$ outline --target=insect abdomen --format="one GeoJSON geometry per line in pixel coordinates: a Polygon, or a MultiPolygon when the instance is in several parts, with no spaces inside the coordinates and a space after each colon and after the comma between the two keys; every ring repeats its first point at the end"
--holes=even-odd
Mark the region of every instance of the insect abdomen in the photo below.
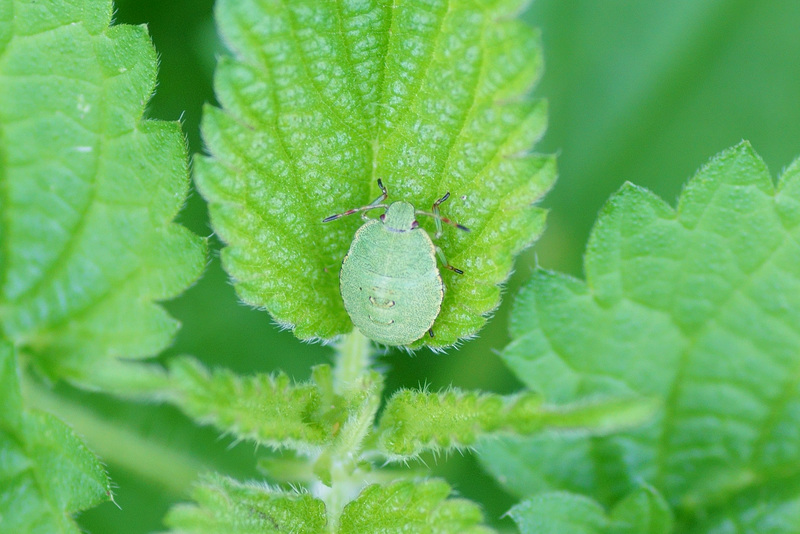
{"type": "Polygon", "coordinates": [[[411,231],[400,234],[387,235],[382,225],[368,223],[359,230],[343,263],[340,278],[342,295],[345,307],[354,323],[364,335],[376,341],[389,345],[405,345],[417,340],[428,332],[440,311],[443,294],[443,286],[436,264],[433,246],[427,234],[422,231],[411,231]]]}

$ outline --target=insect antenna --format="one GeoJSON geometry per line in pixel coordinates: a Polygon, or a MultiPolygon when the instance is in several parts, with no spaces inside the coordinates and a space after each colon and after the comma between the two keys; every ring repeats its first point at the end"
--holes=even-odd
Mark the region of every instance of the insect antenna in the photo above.
{"type": "Polygon", "coordinates": [[[362,207],[349,210],[345,212],[329,216],[322,220],[323,223],[329,222],[340,218],[349,215],[359,212],[362,212],[362,217],[365,217],[364,211],[365,212],[372,209],[383,208],[387,208],[387,206],[381,203],[388,197],[388,193],[380,178],[377,181],[378,185],[382,192],[381,195],[369,204],[362,207]]]}

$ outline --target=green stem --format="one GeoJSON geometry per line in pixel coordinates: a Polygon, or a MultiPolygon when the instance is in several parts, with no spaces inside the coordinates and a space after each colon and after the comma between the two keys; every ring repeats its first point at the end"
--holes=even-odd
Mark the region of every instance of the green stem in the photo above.
{"type": "Polygon", "coordinates": [[[336,346],[336,359],[334,367],[334,389],[337,394],[343,394],[351,387],[367,376],[372,362],[372,350],[371,341],[355,328],[351,333],[345,336],[336,346]]]}
{"type": "Polygon", "coordinates": [[[73,427],[95,453],[99,455],[104,462],[118,466],[158,485],[176,495],[183,495],[199,473],[211,469],[200,461],[174,451],[119,425],[118,421],[110,421],[78,403],[60,396],[29,378],[23,381],[24,393],[28,406],[55,415],[73,427]]]}
{"type": "Polygon", "coordinates": [[[328,531],[332,533],[337,532],[341,514],[346,504],[357,496],[365,484],[365,474],[358,466],[363,442],[372,429],[381,394],[381,381],[379,376],[370,370],[372,359],[372,343],[356,329],[340,341],[336,347],[336,359],[333,372],[333,387],[335,392],[354,404],[358,405],[343,426],[338,437],[324,454],[328,456],[330,468],[330,488],[319,485],[317,495],[325,502],[328,518],[328,531]]]}

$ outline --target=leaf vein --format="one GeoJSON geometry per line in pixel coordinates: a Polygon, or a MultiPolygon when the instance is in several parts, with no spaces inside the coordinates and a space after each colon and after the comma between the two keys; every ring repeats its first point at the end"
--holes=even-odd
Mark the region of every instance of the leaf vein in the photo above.
{"type": "Polygon", "coordinates": [[[391,4],[388,13],[389,20],[387,26],[389,35],[387,39],[384,55],[382,59],[382,66],[378,83],[378,94],[376,95],[375,128],[375,138],[371,144],[373,150],[372,157],[372,182],[376,182],[377,161],[380,148],[380,137],[382,118],[383,104],[382,100],[386,92],[385,87],[386,78],[387,60],[391,52],[393,40],[391,37],[394,33],[394,25],[396,21],[394,13],[397,8],[397,0],[391,0],[391,4]]]}
{"type": "MultiPolygon", "coordinates": [[[[442,30],[444,22],[453,9],[451,0],[447,0],[447,7],[445,12],[442,16],[435,31],[434,44],[431,48],[430,53],[426,59],[426,63],[417,85],[412,92],[416,96],[410,101],[404,106],[415,110],[421,93],[420,89],[424,82],[428,77],[430,69],[433,63],[433,59],[441,44],[442,30]]],[[[388,130],[384,138],[388,139],[398,131],[397,124],[392,129],[388,130]]],[[[392,33],[392,38],[401,35],[392,33]]]]}
{"type": "Polygon", "coordinates": [[[349,69],[349,79],[352,80],[355,87],[348,85],[355,96],[359,100],[362,117],[365,127],[369,129],[369,123],[366,111],[366,106],[362,94],[357,88],[354,64],[350,49],[351,45],[344,30],[343,14],[341,8],[341,0],[334,0],[338,30],[338,35],[340,36],[345,56],[345,61],[349,69]]]}
{"type": "Polygon", "coordinates": [[[484,19],[480,34],[480,71],[470,93],[471,99],[469,107],[460,118],[460,123],[448,146],[445,158],[441,166],[437,182],[437,189],[441,186],[443,179],[444,172],[452,158],[454,149],[457,145],[461,135],[468,121],[471,117],[477,105],[477,89],[481,86],[486,74],[486,59],[485,34],[487,30],[488,22],[484,19]]]}
{"type": "MultiPolygon", "coordinates": [[[[77,247],[89,227],[90,215],[97,201],[97,192],[98,174],[97,165],[98,158],[94,162],[95,170],[90,174],[89,193],[83,206],[76,210],[78,218],[61,249],[43,271],[35,282],[22,292],[14,297],[10,302],[17,304],[34,299],[43,287],[54,280],[56,274],[69,266],[67,259],[74,255],[77,247]]],[[[102,142],[97,144],[102,146],[102,142]]]]}
{"type": "MultiPolygon", "coordinates": [[[[276,133],[275,137],[286,161],[292,170],[292,174],[297,177],[301,176],[296,159],[290,152],[284,141],[282,132],[279,126],[278,118],[281,114],[280,110],[281,108],[280,99],[274,86],[273,66],[271,60],[263,53],[259,55],[262,59],[264,65],[256,65],[256,68],[262,71],[270,82],[268,85],[275,111],[273,122],[273,127],[276,133]]],[[[248,26],[240,21],[240,26],[249,41],[255,50],[262,50],[259,41],[248,26]]],[[[304,180],[295,180],[296,185],[294,189],[295,196],[300,192],[300,198],[309,198],[308,192],[303,184],[304,180]]],[[[312,215],[308,202],[296,201],[295,205],[300,204],[306,212],[307,216],[305,220],[309,220],[312,215]]],[[[285,186],[289,185],[284,183],[285,186]]]]}
{"type": "MultiPolygon", "coordinates": [[[[325,107],[328,112],[329,116],[338,122],[342,127],[347,129],[365,143],[368,142],[363,133],[356,128],[352,128],[341,114],[324,95],[316,82],[310,72],[308,60],[297,36],[297,23],[294,16],[289,8],[286,0],[281,0],[281,4],[287,15],[290,25],[291,35],[296,47],[298,57],[303,68],[309,86],[313,88],[320,104],[325,107]]],[[[280,111],[276,106],[276,114],[280,116],[280,111]]]]}
{"type": "MultiPolygon", "coordinates": [[[[786,244],[786,235],[782,232],[783,239],[777,246],[773,247],[765,257],[749,274],[742,285],[733,288],[704,321],[702,327],[698,328],[693,333],[684,332],[684,336],[688,339],[689,343],[682,352],[678,365],[678,369],[665,399],[663,425],[657,442],[655,458],[657,487],[662,487],[666,476],[666,457],[670,450],[669,438],[673,433],[678,399],[686,380],[687,368],[691,355],[695,351],[702,332],[706,332],[712,323],[721,325],[718,316],[736,294],[749,298],[744,290],[751,285],[757,273],[770,264],[776,252],[786,244]]],[[[673,312],[668,316],[680,331],[680,324],[675,320],[675,316],[673,312]]],[[[682,268],[681,276],[687,271],[682,268]]],[[[712,197],[720,189],[717,187],[712,197]]],[[[709,204],[713,201],[709,199],[709,204]]]]}

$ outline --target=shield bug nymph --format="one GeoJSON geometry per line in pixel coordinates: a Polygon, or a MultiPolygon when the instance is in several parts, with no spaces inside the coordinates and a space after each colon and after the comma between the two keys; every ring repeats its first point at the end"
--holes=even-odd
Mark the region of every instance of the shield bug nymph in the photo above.
{"type": "Polygon", "coordinates": [[[387,345],[407,345],[419,339],[427,333],[433,338],[432,326],[440,311],[445,288],[437,266],[436,255],[440,258],[444,266],[458,274],[464,272],[448,264],[441,248],[435,245],[426,231],[417,224],[416,215],[424,215],[434,218],[436,226],[436,238],[441,236],[443,222],[464,231],[469,229],[440,215],[439,206],[449,198],[449,192],[434,202],[430,212],[418,210],[409,202],[397,201],[387,205],[383,203],[389,196],[382,182],[377,180],[382,194],[370,204],[325,218],[322,222],[329,222],[359,212],[367,222],[359,228],[343,261],[340,273],[340,289],[345,308],[357,328],[367,337],[387,345]],[[364,212],[374,209],[385,209],[379,219],[369,219],[364,212]]]}

